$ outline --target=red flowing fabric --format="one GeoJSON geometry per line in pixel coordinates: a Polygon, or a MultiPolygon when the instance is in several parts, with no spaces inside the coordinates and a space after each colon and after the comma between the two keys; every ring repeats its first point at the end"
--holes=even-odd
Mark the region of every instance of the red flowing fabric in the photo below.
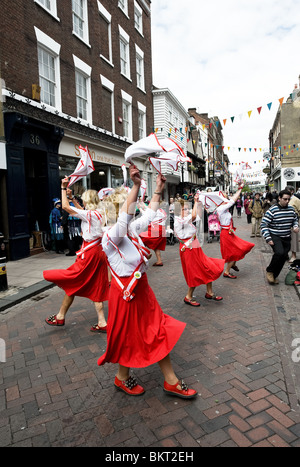
{"type": "Polygon", "coordinates": [[[79,296],[88,298],[94,302],[102,302],[108,300],[109,292],[109,288],[107,264],[106,256],[100,244],[85,251],[83,257],[80,254],[73,265],[66,269],[45,270],[43,273],[45,280],[52,282],[63,289],[68,296],[79,296]]]}
{"type": "Polygon", "coordinates": [[[244,258],[246,254],[250,252],[255,245],[255,244],[244,240],[232,233],[227,229],[221,229],[220,240],[220,244],[221,254],[226,263],[240,260],[244,258]]]}
{"type": "Polygon", "coordinates": [[[140,236],[143,242],[149,249],[154,250],[158,249],[162,251],[165,251],[166,245],[166,231],[164,226],[158,225],[151,226],[151,223],[148,228],[148,231],[146,232],[141,233],[140,236]]]}
{"type": "MultiPolygon", "coordinates": [[[[118,363],[126,367],[142,368],[158,362],[168,355],[179,339],[186,325],[186,324],[164,313],[159,305],[153,292],[148,283],[147,275],[143,274],[134,290],[135,296],[131,301],[127,302],[123,299],[121,290],[114,277],[112,278],[109,299],[109,308],[107,324],[107,348],[105,353],[98,360],[98,365],[102,365],[107,362],[118,363]]],[[[123,285],[126,284],[125,278],[122,278],[123,285]]]]}
{"type": "Polygon", "coordinates": [[[184,276],[188,287],[196,287],[203,284],[207,284],[218,279],[223,272],[225,263],[224,259],[211,258],[205,255],[197,239],[192,242],[192,249],[188,248],[181,252],[182,245],[180,245],[180,257],[184,276]]]}

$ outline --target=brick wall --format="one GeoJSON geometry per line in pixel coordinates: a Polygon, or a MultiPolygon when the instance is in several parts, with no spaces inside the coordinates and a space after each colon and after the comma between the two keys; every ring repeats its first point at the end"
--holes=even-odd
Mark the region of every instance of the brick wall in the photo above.
{"type": "Polygon", "coordinates": [[[100,74],[104,76],[114,84],[115,106],[115,133],[122,135],[123,131],[122,124],[118,123],[118,117],[122,115],[122,108],[121,89],[132,96],[133,130],[133,140],[138,139],[138,118],[137,101],[141,103],[147,107],[147,134],[152,131],[153,123],[152,82],[151,37],[151,22],[150,15],[144,7],[144,2],[150,6],[150,0],[138,2],[143,11],[143,38],[134,26],[134,0],[128,0],[128,17],[119,9],[117,0],[101,0],[102,5],[112,15],[112,66],[100,57],[100,53],[107,54],[108,47],[104,40],[105,32],[105,25],[99,14],[97,0],[88,0],[89,41],[90,48],[73,34],[71,1],[57,1],[57,15],[60,21],[55,19],[33,0],[14,0],[13,9],[11,0],[1,0],[1,7],[2,31],[1,42],[1,73],[7,87],[19,94],[32,98],[32,84],[39,84],[38,73],[37,44],[34,25],[61,45],[60,56],[61,87],[62,93],[62,112],[76,117],[75,71],[74,69],[73,54],[92,67],[92,98],[93,124],[111,130],[110,109],[107,110],[107,92],[103,91],[100,78],[100,74]],[[130,37],[130,57],[131,81],[120,74],[120,53],[118,24],[122,27],[130,37]],[[135,43],[144,53],[145,81],[145,93],[138,89],[136,83],[135,43]]]}

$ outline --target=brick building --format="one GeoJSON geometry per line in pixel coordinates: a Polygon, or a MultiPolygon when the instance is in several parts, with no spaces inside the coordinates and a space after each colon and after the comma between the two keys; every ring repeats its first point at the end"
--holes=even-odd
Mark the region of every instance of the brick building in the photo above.
{"type": "MultiPolygon", "coordinates": [[[[2,108],[0,126],[0,174],[1,190],[0,213],[0,228],[9,240],[9,256],[11,260],[29,256],[32,232],[49,230],[49,214],[53,206],[52,199],[60,196],[60,178],[73,172],[79,160],[79,145],[88,146],[94,162],[95,170],[88,178],[74,184],[74,193],[80,193],[86,188],[100,189],[105,186],[117,187],[123,183],[121,166],[124,161],[124,152],[129,144],[152,132],[153,123],[151,40],[151,0],[15,0],[13,9],[10,0],[2,0],[2,32],[0,42],[0,68],[2,87],[2,108]]],[[[141,159],[137,164],[142,171],[148,171],[141,159]]],[[[146,174],[149,186],[148,191],[151,196],[151,174],[146,174]]]]}

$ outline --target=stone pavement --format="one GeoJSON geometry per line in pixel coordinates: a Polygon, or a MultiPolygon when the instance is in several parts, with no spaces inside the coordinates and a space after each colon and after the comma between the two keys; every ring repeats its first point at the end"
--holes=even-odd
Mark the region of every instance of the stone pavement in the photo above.
{"type": "MultiPolygon", "coordinates": [[[[133,398],[115,390],[113,383],[116,366],[111,363],[98,368],[97,359],[105,350],[107,337],[90,333],[89,328],[96,320],[93,304],[86,299],[76,298],[63,328],[50,328],[44,321],[46,316],[57,312],[64,293],[56,287],[42,289],[19,303],[3,307],[0,316],[0,345],[6,345],[6,363],[0,363],[0,446],[68,447],[139,448],[182,449],[202,447],[288,447],[300,445],[300,364],[295,339],[300,338],[299,297],[294,286],[285,286],[284,281],[287,265],[281,275],[278,287],[266,284],[265,268],[271,254],[261,239],[255,238],[256,247],[239,264],[238,280],[232,280],[221,277],[214,285],[214,291],[224,296],[223,302],[204,300],[205,286],[198,287],[194,293],[201,303],[201,308],[193,308],[182,303],[187,289],[183,276],[177,246],[168,246],[163,254],[164,264],[163,268],[152,268],[153,258],[148,271],[149,282],[165,312],[188,323],[185,331],[171,354],[176,373],[200,393],[195,400],[186,401],[166,395],[162,389],[163,379],[157,365],[133,371],[146,390],[144,396],[133,398]]],[[[8,282],[15,287],[37,287],[42,280],[41,270],[46,266],[38,267],[39,259],[33,259],[34,263],[23,275],[25,281],[35,273],[34,282],[28,286],[13,283],[12,264],[8,263],[8,282]]],[[[244,217],[235,220],[238,235],[248,240],[250,228],[244,217]]],[[[220,257],[219,243],[215,239],[212,244],[204,243],[203,250],[212,257],[220,257]]],[[[58,262],[53,253],[44,253],[40,259],[41,264],[47,258],[47,269],[58,262]]],[[[75,259],[60,257],[59,261],[67,261],[71,264],[75,259]]]]}

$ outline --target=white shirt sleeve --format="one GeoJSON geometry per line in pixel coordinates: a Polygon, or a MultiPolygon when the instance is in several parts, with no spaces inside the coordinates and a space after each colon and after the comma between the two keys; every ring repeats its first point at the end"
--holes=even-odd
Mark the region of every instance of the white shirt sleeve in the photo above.
{"type": "Polygon", "coordinates": [[[147,207],[146,209],[141,216],[136,219],[132,220],[129,227],[129,231],[130,231],[135,235],[139,235],[143,232],[147,230],[149,225],[154,219],[157,213],[152,209],[147,207]]]}

